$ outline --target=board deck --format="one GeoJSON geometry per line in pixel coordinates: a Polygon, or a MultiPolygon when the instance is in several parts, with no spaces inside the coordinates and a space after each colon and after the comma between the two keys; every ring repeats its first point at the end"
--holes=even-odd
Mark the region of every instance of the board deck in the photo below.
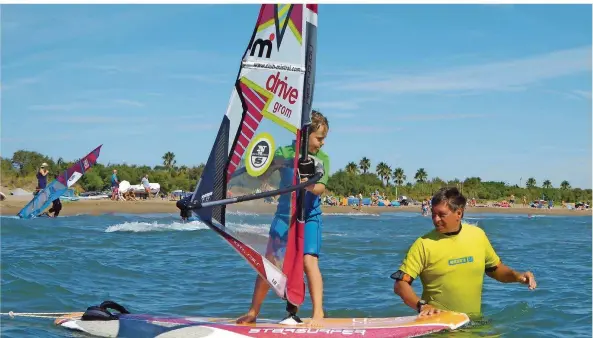
{"type": "Polygon", "coordinates": [[[182,337],[284,337],[310,335],[315,335],[375,337],[415,337],[445,330],[454,330],[469,322],[468,316],[462,313],[448,312],[442,312],[436,315],[422,318],[415,316],[380,318],[325,318],[320,327],[314,328],[308,326],[310,319],[303,319],[304,323],[297,325],[278,324],[279,320],[265,319],[259,319],[257,323],[251,324],[236,324],[234,318],[192,317],[161,317],[146,315],[127,314],[120,316],[119,320],[101,321],[84,321],[80,319],[83,313],[76,313],[56,319],[55,324],[65,328],[85,332],[92,335],[102,337],[157,337],[161,338],[182,337]]]}

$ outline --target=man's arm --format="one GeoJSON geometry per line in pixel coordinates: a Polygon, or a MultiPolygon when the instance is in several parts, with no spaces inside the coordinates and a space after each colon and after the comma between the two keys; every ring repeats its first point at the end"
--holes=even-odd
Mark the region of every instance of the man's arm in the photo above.
{"type": "Polygon", "coordinates": [[[407,274],[400,270],[399,270],[390,277],[396,279],[394,286],[394,293],[398,295],[403,300],[406,305],[419,312],[419,316],[427,316],[439,313],[441,310],[429,304],[420,305],[421,298],[416,295],[411,285],[413,279],[407,274]]]}
{"type": "Polygon", "coordinates": [[[500,282],[505,283],[518,283],[527,284],[529,287],[529,289],[535,289],[537,285],[534,275],[529,271],[521,273],[514,270],[507,266],[501,262],[500,262],[494,267],[486,270],[486,274],[490,277],[500,282]]]}
{"type": "Polygon", "coordinates": [[[417,296],[413,289],[411,285],[412,278],[408,274],[398,271],[401,275],[402,280],[396,279],[394,286],[394,293],[398,295],[403,300],[405,304],[412,308],[412,309],[417,310],[417,305],[421,298],[417,296]]]}

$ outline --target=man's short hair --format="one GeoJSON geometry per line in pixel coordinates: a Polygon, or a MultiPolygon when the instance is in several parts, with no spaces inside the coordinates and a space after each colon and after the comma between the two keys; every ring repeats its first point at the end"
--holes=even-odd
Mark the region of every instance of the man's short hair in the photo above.
{"type": "Polygon", "coordinates": [[[460,209],[464,209],[467,202],[466,198],[462,195],[456,187],[445,187],[438,190],[433,196],[431,202],[433,207],[446,201],[448,208],[454,212],[460,209]]]}

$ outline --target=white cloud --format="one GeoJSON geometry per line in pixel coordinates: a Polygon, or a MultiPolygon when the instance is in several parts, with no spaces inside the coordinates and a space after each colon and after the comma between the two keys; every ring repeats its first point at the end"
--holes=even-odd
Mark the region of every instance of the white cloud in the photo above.
{"type": "Polygon", "coordinates": [[[592,99],[592,95],[591,91],[577,90],[573,90],[572,93],[575,94],[580,97],[585,99],[590,100],[592,99]]]}
{"type": "Polygon", "coordinates": [[[429,115],[419,114],[411,114],[409,115],[395,117],[394,120],[401,121],[428,121],[451,120],[466,119],[479,118],[483,118],[489,116],[485,114],[433,114],[429,115]]]}
{"type": "Polygon", "coordinates": [[[185,124],[181,125],[177,128],[176,129],[180,131],[198,131],[211,130],[219,127],[220,126],[214,124],[208,123],[197,123],[193,124],[185,124]]]}
{"type": "Polygon", "coordinates": [[[138,101],[125,99],[118,99],[114,101],[114,102],[121,105],[128,106],[139,107],[143,107],[144,105],[143,103],[138,101]]]}
{"type": "Polygon", "coordinates": [[[403,129],[399,127],[383,126],[374,126],[362,125],[358,126],[340,126],[332,128],[332,132],[341,133],[356,133],[360,136],[370,135],[376,133],[380,133],[400,131],[403,129]]]}
{"type": "Polygon", "coordinates": [[[72,103],[58,104],[50,104],[32,105],[28,107],[29,110],[44,111],[71,111],[77,109],[85,108],[89,107],[85,104],[78,102],[70,102],[72,103]]]}
{"type": "Polygon", "coordinates": [[[340,100],[342,101],[331,101],[319,102],[314,104],[315,108],[324,109],[330,109],[351,110],[355,110],[361,107],[359,105],[357,102],[350,101],[346,101],[340,100]]]}
{"type": "Polygon", "coordinates": [[[587,46],[553,52],[520,59],[482,64],[465,66],[419,74],[394,74],[388,77],[380,76],[373,80],[342,81],[334,84],[336,89],[395,93],[426,92],[468,91],[493,90],[517,90],[553,78],[591,71],[591,46],[587,46]]]}
{"type": "Polygon", "coordinates": [[[111,101],[113,103],[100,103],[80,102],[76,102],[78,101],[61,104],[44,104],[32,105],[28,106],[28,110],[41,111],[70,111],[84,109],[108,109],[112,108],[125,106],[126,107],[144,107],[143,103],[138,101],[126,99],[115,99],[111,101]]]}
{"type": "Polygon", "coordinates": [[[9,82],[10,83],[6,83],[6,81],[2,81],[2,91],[14,89],[19,87],[26,86],[31,84],[35,84],[40,82],[40,77],[22,77],[9,82]]]}
{"type": "Polygon", "coordinates": [[[87,123],[92,124],[115,123],[119,123],[122,121],[109,116],[92,116],[66,115],[61,116],[56,116],[48,117],[47,120],[49,120],[61,123],[85,124],[87,123]]]}
{"type": "Polygon", "coordinates": [[[379,101],[379,98],[367,97],[359,97],[361,98],[349,99],[349,98],[337,100],[329,101],[323,101],[315,103],[313,108],[316,109],[345,110],[356,110],[361,108],[363,103],[375,101],[379,101]]]}
{"type": "Polygon", "coordinates": [[[232,82],[232,78],[226,75],[220,74],[216,75],[216,74],[209,75],[199,74],[173,74],[168,77],[173,79],[177,79],[190,80],[205,83],[212,83],[210,84],[218,83],[222,83],[226,84],[232,82]]]}

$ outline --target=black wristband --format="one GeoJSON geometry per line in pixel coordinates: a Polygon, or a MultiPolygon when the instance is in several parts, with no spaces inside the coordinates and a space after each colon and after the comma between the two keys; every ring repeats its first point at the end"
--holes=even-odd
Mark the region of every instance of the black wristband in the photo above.
{"type": "Polygon", "coordinates": [[[421,299],[421,300],[418,301],[416,305],[418,313],[422,312],[421,311],[422,306],[427,305],[427,302],[421,299]]]}

